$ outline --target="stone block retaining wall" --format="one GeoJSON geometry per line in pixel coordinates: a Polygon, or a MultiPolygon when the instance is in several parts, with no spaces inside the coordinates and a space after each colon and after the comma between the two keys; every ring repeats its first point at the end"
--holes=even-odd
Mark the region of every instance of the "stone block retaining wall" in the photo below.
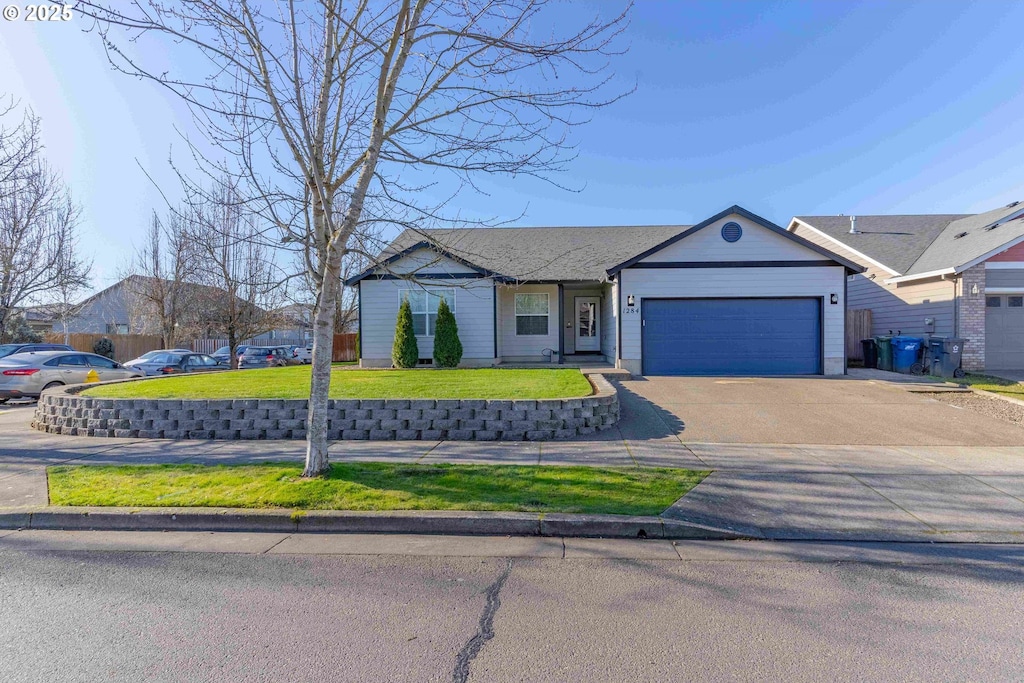
{"type": "MultiPolygon", "coordinates": [[[[602,376],[589,377],[597,392],[585,398],[532,400],[486,400],[458,399],[448,400],[358,399],[329,401],[328,438],[332,440],[540,440],[562,439],[589,434],[616,424],[620,415],[616,389],[602,376]]],[[[303,399],[130,399],[96,398],[77,395],[95,384],[60,387],[46,392],[38,401],[33,426],[48,433],[85,436],[184,439],[302,439],[306,438],[307,401],[303,399]]]]}

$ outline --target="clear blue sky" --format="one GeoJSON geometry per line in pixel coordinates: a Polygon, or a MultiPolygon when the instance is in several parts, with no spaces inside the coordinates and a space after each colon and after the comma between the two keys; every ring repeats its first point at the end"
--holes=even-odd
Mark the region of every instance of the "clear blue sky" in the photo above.
{"type": "MultiPolygon", "coordinates": [[[[638,0],[627,37],[631,51],[617,62],[616,71],[624,84],[638,86],[635,94],[605,110],[577,134],[580,157],[560,181],[582,190],[571,194],[531,180],[488,180],[489,198],[465,196],[467,211],[512,218],[525,211],[522,225],[686,224],[696,222],[736,202],[781,224],[795,214],[946,213],[981,211],[1024,197],[1024,55],[1018,28],[1024,24],[1024,2],[976,2],[661,2],[638,0]]],[[[151,211],[163,205],[140,166],[161,183],[177,188],[166,159],[185,152],[175,127],[188,133],[192,123],[181,105],[157,87],[111,72],[97,36],[80,32],[86,23],[81,18],[66,25],[0,22],[0,92],[10,93],[42,115],[49,160],[64,173],[84,211],[84,249],[96,259],[95,288],[110,285],[142,234],[151,211]]],[[[592,13],[600,2],[578,11],[592,13]]]]}

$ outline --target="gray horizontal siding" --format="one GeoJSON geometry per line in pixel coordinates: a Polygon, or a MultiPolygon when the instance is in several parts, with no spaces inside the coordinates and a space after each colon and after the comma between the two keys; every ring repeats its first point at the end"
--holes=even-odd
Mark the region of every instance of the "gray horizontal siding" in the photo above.
{"type": "Polygon", "coordinates": [[[746,261],[783,260],[821,260],[822,256],[786,237],[770,231],[743,217],[733,214],[710,225],[673,244],[666,247],[646,258],[641,262],[746,261]],[[742,236],[738,241],[730,243],[721,237],[721,227],[727,222],[736,222],[742,227],[742,236]]]}
{"type": "Polygon", "coordinates": [[[886,279],[893,277],[892,273],[873,264],[833,241],[798,224],[792,232],[868,268],[864,273],[850,277],[847,292],[850,310],[870,309],[872,313],[872,335],[886,334],[890,330],[913,334],[925,334],[929,331],[924,322],[926,318],[935,318],[934,335],[952,335],[954,320],[953,303],[954,285],[952,281],[935,280],[903,285],[885,284],[886,279]]]}
{"type": "Polygon", "coordinates": [[[872,335],[885,334],[890,330],[911,334],[925,334],[931,331],[925,324],[925,318],[935,318],[934,333],[938,335],[954,335],[954,281],[933,280],[920,283],[900,285],[886,285],[879,276],[873,281],[862,275],[857,275],[849,282],[848,293],[850,310],[870,309],[872,313],[872,335]]]}
{"type": "Polygon", "coordinates": [[[1017,288],[1024,289],[1024,269],[986,269],[985,274],[987,288],[1017,288]]]}
{"type": "MultiPolygon", "coordinates": [[[[419,280],[417,284],[401,280],[365,280],[361,282],[362,292],[361,334],[362,358],[369,360],[385,360],[391,357],[397,315],[401,300],[401,291],[423,285],[427,289],[436,288],[455,288],[455,315],[464,352],[463,359],[493,359],[493,282],[487,278],[476,280],[419,280]]],[[[433,337],[419,336],[417,340],[420,358],[431,358],[433,353],[433,337]]]]}
{"type": "Polygon", "coordinates": [[[543,360],[543,349],[551,349],[557,353],[559,332],[558,307],[558,285],[521,285],[517,287],[499,286],[499,353],[502,358],[525,360],[543,360]],[[515,293],[549,293],[549,310],[548,333],[544,335],[517,336],[515,318],[515,293]]]}
{"type": "Polygon", "coordinates": [[[616,285],[613,283],[604,285],[604,297],[602,301],[602,351],[610,362],[614,362],[616,355],[617,322],[616,317],[616,285]]]}

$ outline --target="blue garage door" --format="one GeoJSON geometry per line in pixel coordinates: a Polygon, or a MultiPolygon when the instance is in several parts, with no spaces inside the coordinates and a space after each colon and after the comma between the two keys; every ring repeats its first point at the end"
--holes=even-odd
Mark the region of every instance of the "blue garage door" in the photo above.
{"type": "Polygon", "coordinates": [[[792,299],[698,299],[644,300],[642,306],[643,327],[642,332],[643,372],[647,375],[800,375],[821,373],[821,301],[815,298],[792,299]]]}

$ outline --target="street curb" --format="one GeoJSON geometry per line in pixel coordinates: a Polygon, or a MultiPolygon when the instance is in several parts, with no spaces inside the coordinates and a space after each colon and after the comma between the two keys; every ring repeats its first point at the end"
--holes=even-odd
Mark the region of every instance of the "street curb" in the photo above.
{"type": "Polygon", "coordinates": [[[752,539],[756,537],[717,527],[658,517],[600,515],[457,511],[399,511],[377,512],[337,511],[304,511],[172,508],[115,508],[37,507],[39,508],[0,509],[0,529],[91,530],[120,531],[229,531],[236,532],[476,535],[727,540],[752,539]]]}

